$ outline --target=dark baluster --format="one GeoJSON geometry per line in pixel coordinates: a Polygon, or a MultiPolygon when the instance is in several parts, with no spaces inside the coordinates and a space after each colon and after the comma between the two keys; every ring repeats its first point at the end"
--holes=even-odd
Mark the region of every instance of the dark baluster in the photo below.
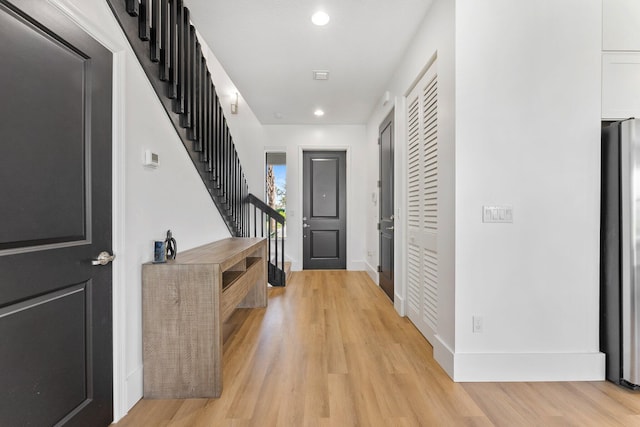
{"type": "Polygon", "coordinates": [[[253,225],[253,237],[257,237],[257,208],[254,204],[254,211],[253,209],[254,215],[253,220],[254,218],[253,225]]]}
{"type": "Polygon", "coordinates": [[[235,152],[234,171],[234,184],[232,189],[234,196],[234,217],[237,224],[238,220],[238,206],[239,208],[238,201],[239,197],[238,184],[239,179],[238,174],[238,165],[239,161],[238,157],[237,152],[235,152]]]}
{"type": "Polygon", "coordinates": [[[193,79],[192,88],[193,92],[191,97],[192,103],[191,126],[188,130],[188,135],[191,140],[195,141],[194,145],[196,151],[198,151],[199,128],[198,125],[199,118],[200,98],[201,85],[200,80],[200,75],[201,53],[199,47],[200,47],[199,43],[196,43],[194,49],[193,66],[192,64],[193,72],[193,79]]]}
{"type": "MultiPolygon", "coordinates": [[[[222,143],[223,151],[221,159],[221,175],[222,179],[221,186],[221,190],[224,195],[225,199],[227,195],[227,183],[229,179],[228,159],[230,155],[228,147],[226,118],[223,118],[223,124],[222,143]]],[[[226,199],[223,201],[226,203],[226,199]]]]}
{"type": "MultiPolygon", "coordinates": [[[[247,202],[246,209],[246,224],[247,236],[250,237],[251,229],[251,213],[249,204],[247,202]]],[[[248,184],[245,188],[245,198],[249,196],[249,193],[248,184]]]]}
{"type": "Polygon", "coordinates": [[[245,202],[246,195],[244,181],[244,176],[243,179],[243,183],[241,193],[241,219],[243,234],[243,236],[248,237],[249,237],[248,233],[247,232],[247,224],[246,219],[248,208],[247,210],[247,205],[245,202]]]}
{"type": "Polygon", "coordinates": [[[213,103],[212,107],[213,137],[213,151],[212,174],[212,178],[215,182],[216,188],[220,180],[219,179],[220,171],[218,165],[218,160],[220,156],[220,147],[218,134],[219,122],[218,114],[219,102],[219,98],[216,92],[214,91],[213,103]]]}
{"type": "Polygon", "coordinates": [[[209,90],[210,96],[209,100],[208,121],[208,126],[209,130],[208,137],[208,154],[209,154],[207,167],[207,171],[211,174],[209,178],[211,180],[213,179],[213,175],[214,149],[214,122],[213,118],[215,113],[214,107],[215,89],[214,85],[210,81],[209,86],[209,90]]]}
{"type": "Polygon", "coordinates": [[[193,71],[192,67],[193,65],[193,53],[192,48],[194,44],[192,41],[192,35],[189,20],[190,17],[189,10],[185,7],[183,11],[183,29],[184,35],[183,39],[184,43],[183,52],[184,50],[183,61],[183,72],[182,76],[183,86],[182,98],[183,108],[182,114],[180,118],[180,123],[183,128],[190,128],[191,124],[191,106],[193,71]]]}
{"type": "Polygon", "coordinates": [[[184,112],[185,68],[185,41],[184,14],[185,10],[182,0],[176,0],[177,9],[176,18],[176,47],[176,95],[176,99],[173,105],[174,112],[178,114],[183,114],[184,112]]]}
{"type": "Polygon", "coordinates": [[[235,173],[236,159],[236,155],[235,146],[231,143],[232,145],[230,171],[230,185],[229,189],[230,201],[230,211],[235,220],[235,181],[236,177],[235,173]]]}
{"type": "Polygon", "coordinates": [[[179,0],[169,0],[169,39],[168,43],[169,65],[169,84],[167,90],[167,98],[174,99],[177,97],[178,59],[177,45],[178,47],[177,33],[178,15],[177,4],[179,0]]]}
{"type": "Polygon", "coordinates": [[[160,0],[160,34],[160,79],[166,82],[169,78],[169,4],[168,0],[160,0]]]}
{"type": "Polygon", "coordinates": [[[206,83],[205,85],[206,73],[206,62],[202,55],[201,51],[198,52],[199,62],[199,67],[198,80],[199,84],[198,99],[197,132],[198,136],[199,146],[199,151],[205,150],[204,149],[203,143],[204,139],[204,121],[205,99],[206,83]]]}
{"type": "Polygon", "coordinates": [[[236,187],[234,191],[236,195],[236,204],[237,220],[240,225],[241,213],[241,167],[239,157],[236,164],[236,187]]]}
{"type": "Polygon", "coordinates": [[[189,104],[187,116],[188,124],[188,135],[191,140],[196,140],[195,130],[197,95],[197,63],[199,45],[197,43],[195,31],[194,27],[190,25],[189,29],[190,51],[190,57],[188,75],[189,73],[189,104]]]}
{"type": "Polygon", "coordinates": [[[156,62],[160,61],[160,28],[161,24],[160,15],[160,4],[161,4],[160,0],[152,0],[151,17],[150,42],[150,57],[151,61],[156,62]]]}
{"type": "Polygon", "coordinates": [[[243,235],[243,236],[248,237],[248,234],[246,228],[246,220],[247,206],[244,200],[245,200],[246,194],[244,189],[244,185],[242,186],[241,195],[241,224],[243,235]]]}
{"type": "Polygon", "coordinates": [[[150,0],[140,0],[139,11],[139,38],[144,41],[149,41],[149,8],[150,0]]]}
{"type": "Polygon", "coordinates": [[[215,176],[215,155],[216,157],[215,148],[215,102],[217,95],[213,83],[210,83],[210,88],[211,94],[209,115],[210,129],[210,155],[208,163],[208,170],[210,173],[210,180],[214,181],[216,177],[215,176]]]}
{"type": "Polygon", "coordinates": [[[267,225],[268,236],[267,234],[268,246],[268,254],[267,258],[268,264],[271,263],[271,222],[270,217],[271,216],[267,215],[268,227],[267,225]]]}
{"type": "Polygon", "coordinates": [[[231,136],[229,132],[229,137],[230,153],[231,153],[229,165],[229,173],[230,175],[228,193],[229,191],[230,198],[229,203],[230,209],[233,215],[234,207],[235,197],[234,190],[234,184],[235,176],[234,178],[235,168],[235,146],[231,136]]]}
{"type": "Polygon", "coordinates": [[[227,185],[227,193],[230,197],[229,196],[228,205],[231,209],[232,198],[231,200],[232,193],[233,181],[233,170],[234,152],[235,148],[230,133],[230,131],[227,127],[227,142],[229,155],[227,160],[228,162],[228,171],[229,177],[227,185]]]}
{"type": "Polygon", "coordinates": [[[210,86],[210,73],[206,70],[205,77],[203,80],[204,85],[204,99],[203,104],[204,108],[203,115],[203,156],[202,160],[207,163],[209,159],[209,139],[210,133],[209,122],[210,100],[211,95],[210,86]]]}
{"type": "MultiPolygon", "coordinates": [[[[281,243],[281,265],[282,273],[281,280],[279,284],[279,285],[284,286],[285,284],[286,279],[285,268],[285,246],[284,248],[285,243],[284,234],[281,243]]],[[[284,228],[284,224],[282,224],[283,229],[284,228]]],[[[284,233],[284,229],[283,232],[284,233]]]]}
{"type": "Polygon", "coordinates": [[[232,188],[233,186],[233,173],[234,169],[233,164],[233,158],[234,148],[231,140],[229,143],[229,152],[228,171],[229,177],[228,182],[229,184],[226,191],[228,200],[227,201],[227,208],[230,216],[233,218],[233,201],[234,201],[232,188]]]}
{"type": "Polygon", "coordinates": [[[224,121],[221,107],[218,99],[218,104],[216,110],[216,124],[217,122],[216,131],[216,140],[217,152],[216,165],[218,180],[217,184],[218,188],[222,187],[223,176],[222,165],[222,160],[224,155],[223,144],[223,131],[224,121]]]}
{"type": "Polygon", "coordinates": [[[260,220],[261,226],[261,233],[260,237],[265,237],[264,234],[264,213],[261,209],[261,222],[260,220]]]}
{"type": "Polygon", "coordinates": [[[129,15],[134,16],[138,16],[139,10],[139,4],[138,0],[126,0],[126,10],[129,15]]]}
{"type": "Polygon", "coordinates": [[[233,149],[232,154],[230,172],[231,176],[229,192],[231,198],[230,202],[231,202],[230,206],[231,212],[235,219],[235,188],[236,172],[235,168],[236,164],[236,156],[235,145],[233,145],[233,149]]]}
{"type": "MultiPolygon", "coordinates": [[[[224,193],[224,183],[227,178],[226,175],[226,171],[224,167],[224,160],[227,155],[226,147],[224,141],[224,134],[223,129],[225,125],[225,121],[224,117],[219,117],[221,120],[219,127],[217,136],[218,140],[217,143],[220,149],[218,158],[216,159],[217,164],[217,168],[219,172],[219,180],[217,186],[221,193],[224,193]]],[[[218,116],[219,114],[219,108],[218,110],[218,116]]]]}
{"type": "Polygon", "coordinates": [[[274,235],[275,243],[275,252],[274,263],[277,268],[278,258],[278,228],[279,224],[278,222],[274,220],[275,230],[275,237],[274,235]]]}

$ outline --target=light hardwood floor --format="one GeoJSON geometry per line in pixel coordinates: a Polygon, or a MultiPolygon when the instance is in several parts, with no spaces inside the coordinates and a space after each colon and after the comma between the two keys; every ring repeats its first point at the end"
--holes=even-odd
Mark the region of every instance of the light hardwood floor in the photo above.
{"type": "Polygon", "coordinates": [[[223,390],[220,399],[156,400],[141,400],[117,426],[183,426],[319,426],[640,426],[640,394],[628,391],[606,382],[544,383],[453,383],[432,357],[432,348],[408,319],[399,317],[382,291],[363,272],[327,271],[294,272],[286,288],[271,288],[268,309],[238,309],[225,326],[223,390]]]}

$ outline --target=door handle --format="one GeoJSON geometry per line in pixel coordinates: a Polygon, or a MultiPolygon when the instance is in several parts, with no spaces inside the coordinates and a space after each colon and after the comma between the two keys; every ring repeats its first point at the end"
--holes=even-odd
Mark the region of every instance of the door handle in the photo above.
{"type": "Polygon", "coordinates": [[[305,224],[303,224],[303,228],[309,228],[310,226],[311,225],[305,224]]]}
{"type": "Polygon", "coordinates": [[[106,265],[113,261],[115,259],[115,255],[110,255],[108,251],[104,251],[100,253],[96,259],[92,260],[92,265],[96,266],[99,265],[106,265]]]}
{"type": "Polygon", "coordinates": [[[390,226],[392,227],[386,227],[386,230],[394,230],[394,226],[390,226]]]}
{"type": "Polygon", "coordinates": [[[393,221],[394,219],[394,215],[392,215],[388,218],[384,218],[383,216],[382,220],[385,221],[393,221]]]}

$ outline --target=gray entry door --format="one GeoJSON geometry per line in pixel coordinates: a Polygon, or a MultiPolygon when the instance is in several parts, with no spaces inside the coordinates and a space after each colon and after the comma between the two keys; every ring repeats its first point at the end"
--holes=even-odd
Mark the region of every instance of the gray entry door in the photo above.
{"type": "Polygon", "coordinates": [[[379,209],[380,226],[379,237],[379,282],[380,286],[393,302],[394,298],[394,193],[393,189],[394,185],[394,148],[393,125],[394,111],[392,110],[379,127],[380,161],[380,186],[379,209]]]}
{"type": "Polygon", "coordinates": [[[306,151],[303,154],[303,269],[346,269],[346,152],[306,151]]]}
{"type": "Polygon", "coordinates": [[[112,419],[112,265],[92,266],[92,260],[102,251],[111,252],[111,133],[112,55],[45,0],[0,0],[0,195],[0,426],[107,426],[112,419]]]}

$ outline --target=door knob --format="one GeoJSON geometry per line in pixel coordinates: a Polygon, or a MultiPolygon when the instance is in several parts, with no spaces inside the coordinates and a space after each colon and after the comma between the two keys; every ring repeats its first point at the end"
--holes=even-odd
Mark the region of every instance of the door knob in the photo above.
{"type": "Polygon", "coordinates": [[[390,226],[392,227],[386,227],[386,230],[394,230],[394,226],[390,226]]]}
{"type": "Polygon", "coordinates": [[[311,225],[305,224],[303,224],[303,228],[309,228],[310,226],[311,225]]]}
{"type": "Polygon", "coordinates": [[[115,259],[115,255],[110,255],[108,251],[104,251],[100,253],[96,259],[92,260],[92,265],[96,266],[97,265],[106,265],[113,261],[115,259]]]}

